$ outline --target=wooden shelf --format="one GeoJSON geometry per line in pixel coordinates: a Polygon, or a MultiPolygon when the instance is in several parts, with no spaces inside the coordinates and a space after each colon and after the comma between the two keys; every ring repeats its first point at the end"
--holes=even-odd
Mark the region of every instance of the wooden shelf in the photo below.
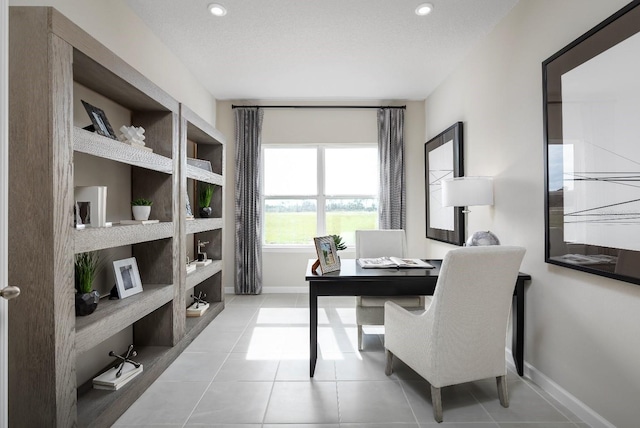
{"type": "Polygon", "coordinates": [[[143,284],[143,292],[121,300],[110,300],[106,298],[101,299],[95,312],[87,316],[76,317],[76,336],[75,341],[77,355],[91,348],[172,300],[174,291],[171,284],[167,285],[143,284]]]}
{"type": "Polygon", "coordinates": [[[192,165],[187,165],[187,178],[196,180],[206,182],[220,186],[224,186],[224,180],[222,176],[218,174],[212,173],[199,168],[192,165]]]}
{"type": "Polygon", "coordinates": [[[155,153],[133,147],[129,145],[74,126],[74,151],[80,152],[99,157],[135,166],[168,174],[172,174],[173,170],[172,160],[168,158],[155,153]]]}
{"type": "Polygon", "coordinates": [[[213,230],[218,229],[222,229],[223,225],[223,222],[221,218],[207,218],[209,219],[195,218],[197,219],[190,220],[186,222],[186,234],[191,234],[213,230]]]}
{"type": "Polygon", "coordinates": [[[122,246],[168,238],[173,237],[173,222],[161,222],[159,223],[143,225],[116,225],[111,227],[78,229],[73,229],[74,245],[74,253],[78,253],[122,246]]]}
{"type": "Polygon", "coordinates": [[[224,307],[221,259],[186,276],[184,269],[188,234],[205,233],[208,243],[204,249],[211,257],[222,259],[222,188],[214,196],[216,218],[186,221],[187,178],[220,186],[224,186],[225,138],[219,131],[51,7],[9,7],[9,121],[10,187],[8,205],[13,226],[9,233],[9,277],[17,283],[30,284],[9,313],[9,326],[29,332],[9,344],[9,395],[20,399],[9,402],[9,422],[10,426],[110,427],[224,307]],[[123,249],[136,258],[141,277],[145,279],[143,292],[122,300],[102,299],[93,315],[74,317],[74,253],[129,246],[123,249]],[[118,183],[118,190],[130,188],[132,196],[142,195],[154,201],[156,224],[73,229],[74,188],[78,184],[106,177],[120,179],[121,164],[132,168],[118,183]],[[75,373],[100,371],[90,356],[97,346],[112,338],[120,348],[125,335],[111,337],[127,328],[133,331],[133,345],[145,370],[119,391],[96,391],[83,373],[80,386],[75,373]],[[81,109],[73,95],[78,84],[88,89],[88,100],[106,98],[105,106],[128,113],[131,124],[144,127],[147,145],[153,152],[143,150],[74,126],[74,113],[81,109]],[[211,308],[199,319],[186,319],[186,291],[200,283],[211,300],[211,308]],[[213,173],[187,165],[187,146],[192,142],[198,150],[194,154],[211,163],[213,173]],[[113,162],[99,162],[105,169],[98,172],[90,168],[95,159],[73,154],[81,153],[113,162]],[[36,265],[19,262],[29,259],[39,260],[36,265]],[[51,183],[46,190],[41,183],[51,183]]]}
{"type": "Polygon", "coordinates": [[[190,290],[200,283],[207,279],[211,277],[222,270],[222,260],[214,260],[211,264],[201,267],[197,267],[195,271],[192,272],[187,275],[187,279],[186,290],[190,290]]]}
{"type": "Polygon", "coordinates": [[[143,364],[143,372],[128,384],[116,391],[109,391],[93,389],[91,380],[78,388],[78,427],[101,426],[111,426],[126,409],[142,394],[203,330],[224,308],[224,302],[210,303],[210,307],[201,317],[187,318],[185,336],[175,347],[136,347],[135,349],[138,354],[135,360],[143,364]]]}

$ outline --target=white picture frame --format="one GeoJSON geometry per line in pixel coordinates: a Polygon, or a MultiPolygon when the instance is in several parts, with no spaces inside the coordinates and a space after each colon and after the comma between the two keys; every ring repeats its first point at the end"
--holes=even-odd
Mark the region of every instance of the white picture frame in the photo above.
{"type": "Polygon", "coordinates": [[[114,272],[119,299],[123,299],[131,296],[143,291],[140,275],[135,257],[119,260],[113,262],[114,272]]]}

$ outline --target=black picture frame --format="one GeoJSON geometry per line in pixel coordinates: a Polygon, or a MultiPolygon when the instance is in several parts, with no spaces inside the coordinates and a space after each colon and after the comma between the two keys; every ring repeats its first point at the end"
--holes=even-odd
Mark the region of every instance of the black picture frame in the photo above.
{"type": "Polygon", "coordinates": [[[103,136],[114,139],[118,139],[117,138],[103,110],[90,104],[83,100],[81,101],[86,111],[92,122],[93,126],[95,132],[103,136]]]}
{"type": "Polygon", "coordinates": [[[640,105],[640,86],[637,82],[640,69],[637,53],[640,49],[640,0],[635,0],[553,55],[542,63],[544,127],[545,193],[545,262],[640,285],[640,242],[637,238],[640,232],[640,188],[638,184],[640,151],[640,129],[636,124],[640,105]]]}
{"type": "Polygon", "coordinates": [[[425,164],[426,238],[461,246],[465,243],[465,231],[462,207],[442,207],[441,198],[441,183],[444,179],[464,176],[463,157],[463,122],[458,122],[425,143],[425,164]]]}

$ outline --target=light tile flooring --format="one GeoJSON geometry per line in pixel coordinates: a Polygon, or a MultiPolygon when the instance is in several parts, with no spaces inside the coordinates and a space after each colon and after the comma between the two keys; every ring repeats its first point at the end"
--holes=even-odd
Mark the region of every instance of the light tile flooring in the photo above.
{"type": "Polygon", "coordinates": [[[121,427],[300,428],[365,428],[483,427],[488,428],[588,428],[578,418],[531,382],[509,372],[510,408],[500,407],[494,379],[480,381],[443,389],[444,424],[436,424],[433,417],[428,383],[396,359],[394,363],[394,375],[384,376],[384,351],[381,334],[367,334],[365,351],[357,352],[354,297],[319,297],[319,355],[315,377],[309,378],[308,294],[264,294],[257,296],[226,296],[226,308],[113,426],[121,427]]]}

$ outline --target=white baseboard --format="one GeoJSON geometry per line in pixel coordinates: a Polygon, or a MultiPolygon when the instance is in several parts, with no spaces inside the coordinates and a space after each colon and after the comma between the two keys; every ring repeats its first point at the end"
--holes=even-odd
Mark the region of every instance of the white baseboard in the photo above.
{"type": "MultiPolygon", "coordinates": [[[[524,363],[524,376],[529,378],[534,383],[550,395],[592,428],[617,428],[611,423],[570,393],[563,388],[526,361],[524,363]]],[[[507,359],[507,364],[511,370],[517,371],[512,357],[511,350],[506,349],[507,359]]]]}
{"type": "MultiPolygon", "coordinates": [[[[281,294],[308,294],[308,287],[304,286],[302,287],[263,287],[262,294],[272,294],[276,293],[281,294]]],[[[224,290],[225,294],[234,294],[235,292],[233,287],[225,287],[224,290]]]]}

